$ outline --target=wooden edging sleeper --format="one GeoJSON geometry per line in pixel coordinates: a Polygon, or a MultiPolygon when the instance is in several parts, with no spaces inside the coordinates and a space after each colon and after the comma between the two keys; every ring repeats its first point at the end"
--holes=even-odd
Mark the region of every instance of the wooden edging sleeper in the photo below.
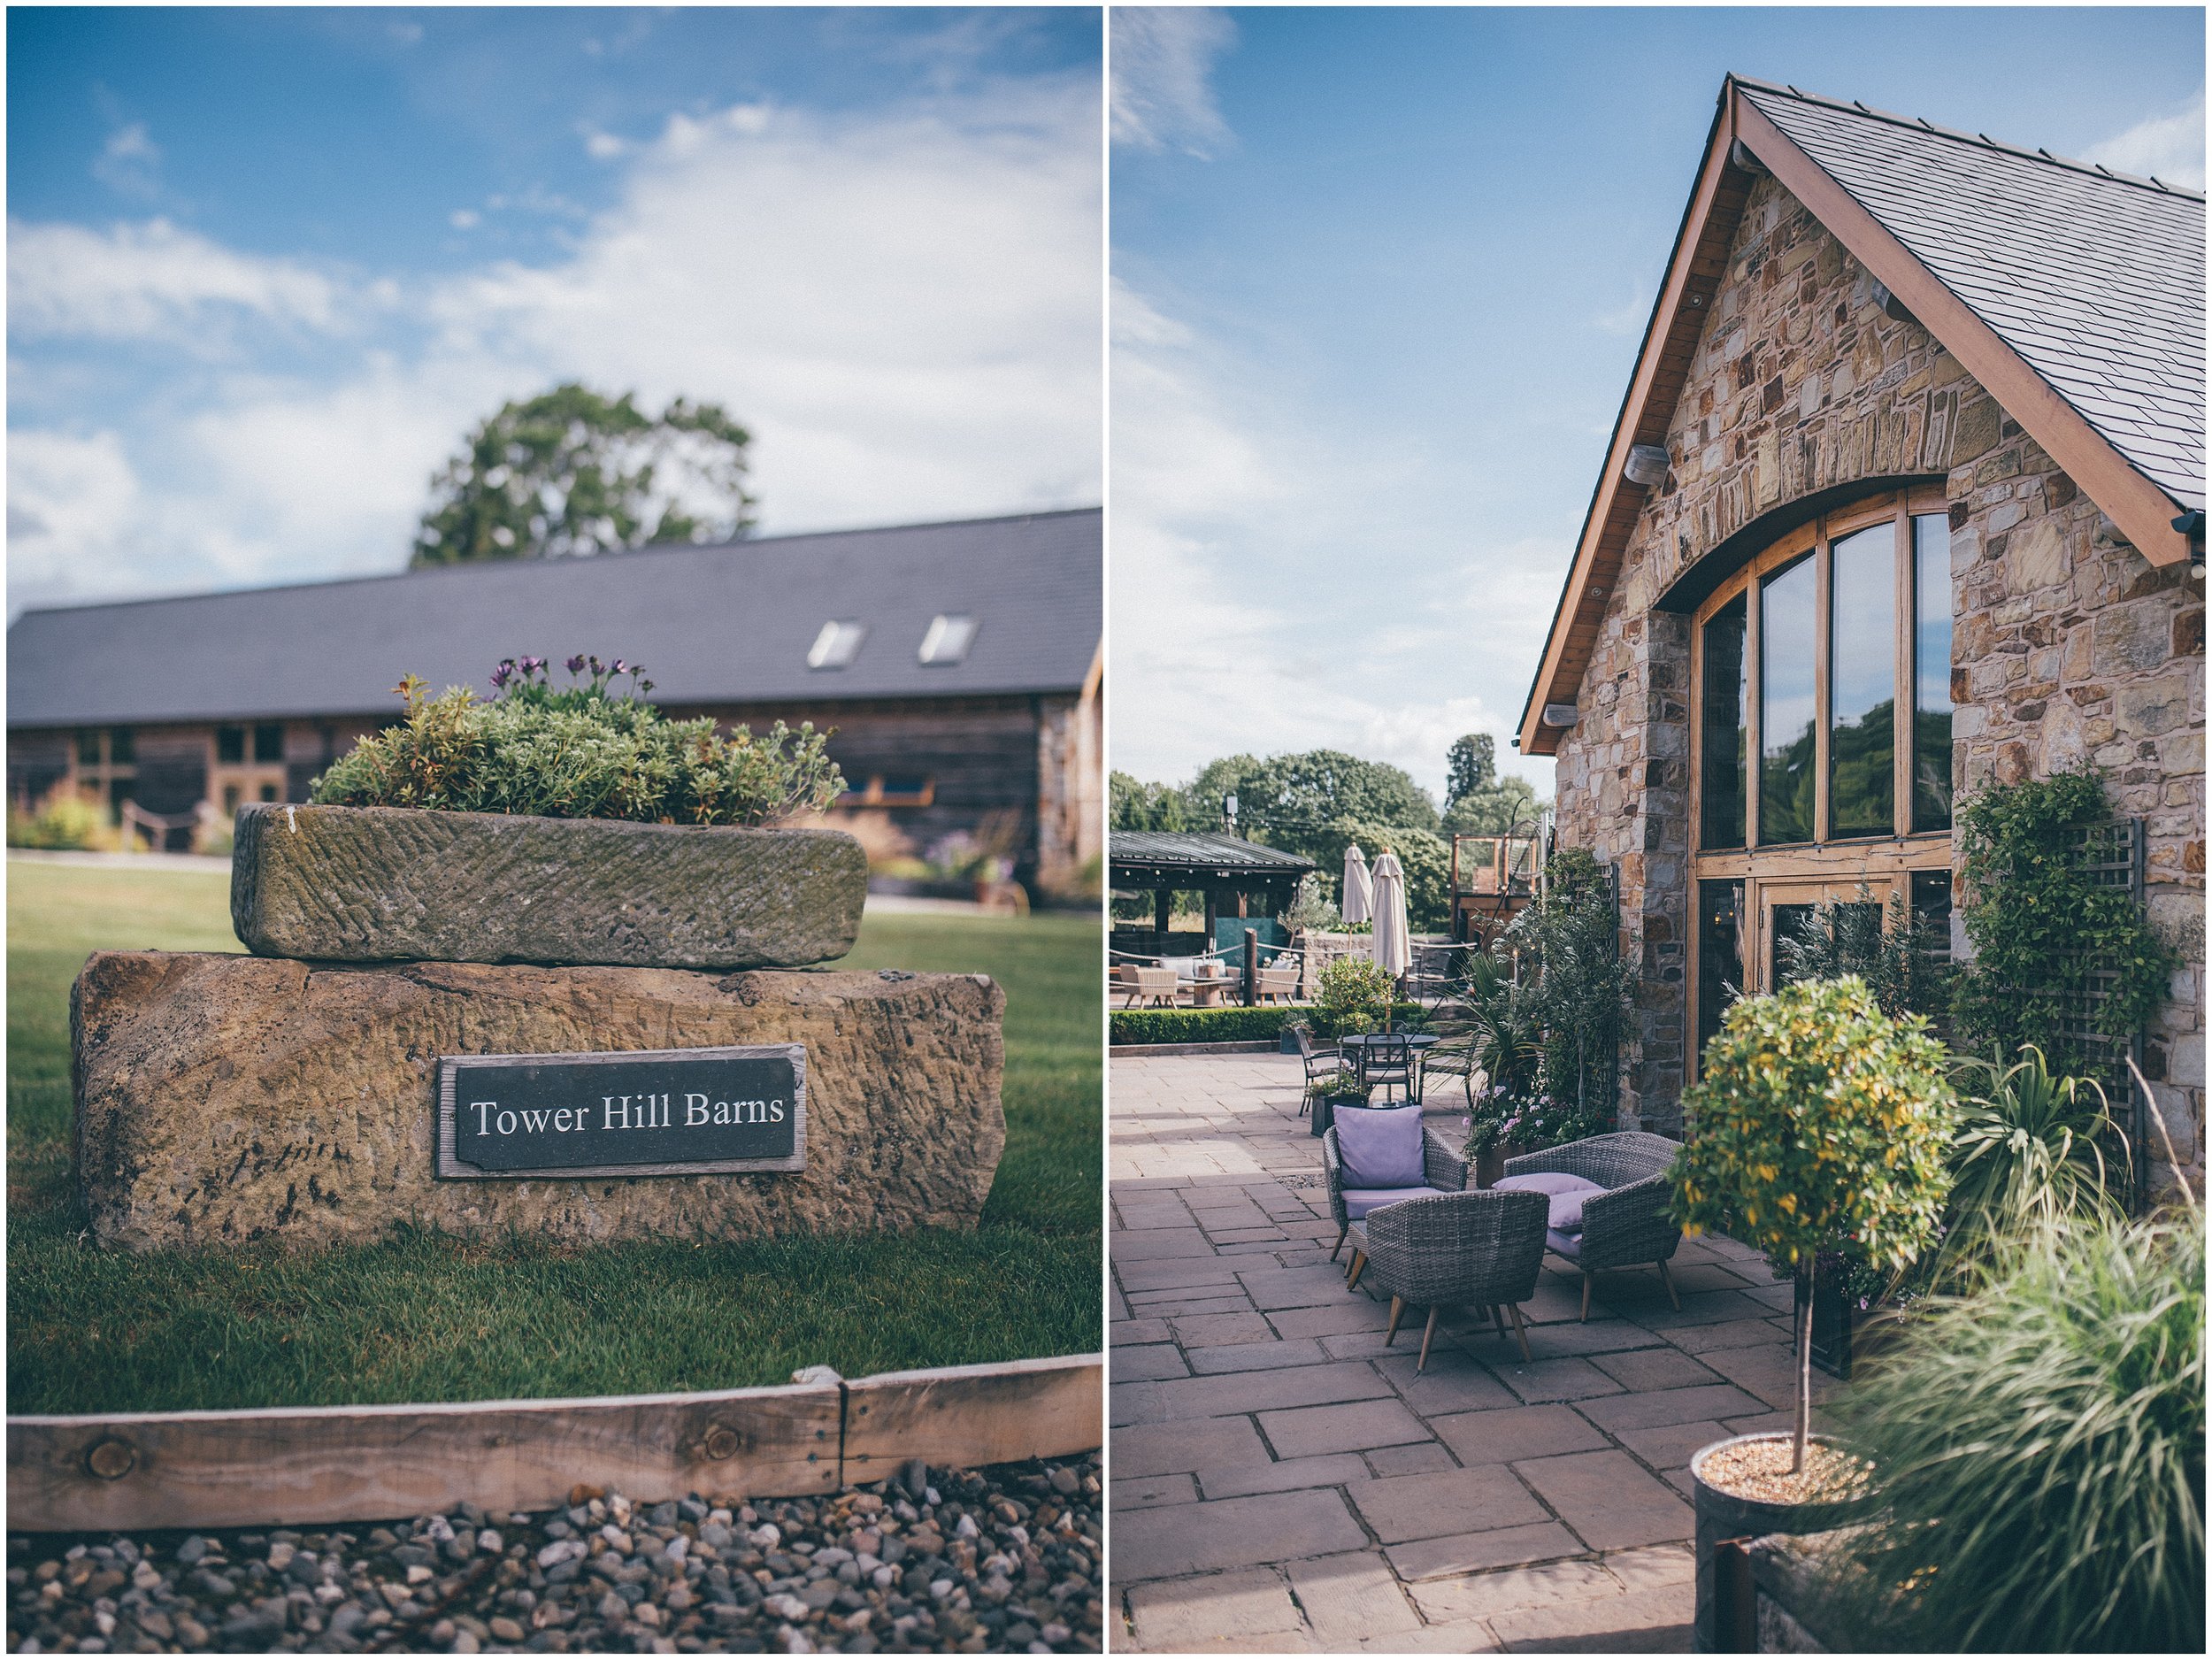
{"type": "Polygon", "coordinates": [[[886,1477],[908,1458],[960,1468],[1085,1452],[1102,1444],[1104,1356],[1094,1354],[890,1373],[751,1389],[574,1399],[9,1418],[7,1495],[11,1531],[68,1533],[332,1523],[443,1513],[467,1499],[495,1513],[553,1509],[580,1483],[653,1502],[694,1493],[777,1498],[819,1494],[886,1477]]]}

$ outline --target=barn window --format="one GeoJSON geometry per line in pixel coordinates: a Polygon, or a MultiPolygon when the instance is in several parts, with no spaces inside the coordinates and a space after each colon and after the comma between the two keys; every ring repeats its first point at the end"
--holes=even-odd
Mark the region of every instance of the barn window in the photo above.
{"type": "Polygon", "coordinates": [[[849,666],[855,659],[867,634],[867,626],[857,621],[835,619],[824,623],[808,654],[807,664],[811,670],[837,670],[849,666]]]}
{"type": "Polygon", "coordinates": [[[1749,560],[1700,605],[1691,663],[1693,892],[1697,897],[1696,944],[1686,1020],[1701,1049],[1734,992],[1769,991],[1780,978],[1783,941],[1822,903],[1893,903],[1937,918],[1947,903],[1950,861],[1951,594],[1947,504],[1939,487],[1868,498],[1798,526],[1749,560]]]}
{"type": "Polygon", "coordinates": [[[934,617],[925,635],[918,652],[919,662],[926,665],[951,666],[964,661],[978,631],[979,622],[972,616],[941,613],[934,617]]]}

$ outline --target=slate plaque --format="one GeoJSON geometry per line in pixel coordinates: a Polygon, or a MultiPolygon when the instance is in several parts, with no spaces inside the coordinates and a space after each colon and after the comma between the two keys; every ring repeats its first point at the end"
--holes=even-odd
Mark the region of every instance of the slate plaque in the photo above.
{"type": "Polygon", "coordinates": [[[436,1125],[436,1173],[441,1179],[472,1180],[674,1175],[801,1171],[805,1164],[805,1049],[801,1044],[647,1051],[440,1057],[436,1125]]]}

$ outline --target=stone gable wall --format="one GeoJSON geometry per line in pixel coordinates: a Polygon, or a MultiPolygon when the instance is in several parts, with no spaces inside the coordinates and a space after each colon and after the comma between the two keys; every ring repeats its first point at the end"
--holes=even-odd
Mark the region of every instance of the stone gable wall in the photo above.
{"type": "Polygon", "coordinates": [[[1924,328],[1882,314],[1865,269],[1771,178],[1754,188],[1668,434],[1671,473],[1643,504],[1578,697],[1582,715],[1557,756],[1558,822],[1562,843],[1588,847],[1621,867],[1624,943],[1641,971],[1640,1005],[1624,1055],[1624,1117],[1675,1123],[1684,1069],[1689,926],[1689,619],[1649,607],[1686,565],[1757,518],[1824,488],[1915,473],[1945,477],[1953,534],[1955,788],[1962,796],[1992,779],[2017,780],[2091,761],[2105,772],[2119,811],[2147,819],[2150,910],[2190,958],[2147,1048],[2180,1164],[2201,1172],[2203,1113],[2203,589],[2180,569],[2155,570],[1924,328]]]}

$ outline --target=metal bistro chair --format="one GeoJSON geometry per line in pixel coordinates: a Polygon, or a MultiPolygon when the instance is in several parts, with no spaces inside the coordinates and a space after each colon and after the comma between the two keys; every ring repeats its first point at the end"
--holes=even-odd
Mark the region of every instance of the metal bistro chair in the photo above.
{"type": "Polygon", "coordinates": [[[1386,1346],[1392,1346],[1406,1306],[1425,1307],[1428,1310],[1416,1375],[1425,1369],[1441,1307],[1467,1307],[1486,1311],[1502,1335],[1509,1313],[1525,1363],[1532,1360],[1519,1304],[1535,1293],[1546,1246],[1548,1203],[1542,1194],[1491,1189],[1409,1198],[1377,1209],[1368,1216],[1353,1280],[1363,1267],[1371,1274],[1373,1290],[1391,1295],[1392,1306],[1386,1346]]]}
{"type": "Polygon", "coordinates": [[[1336,1078],[1343,1069],[1342,1051],[1334,1046],[1317,1047],[1313,1041],[1310,1027],[1305,1022],[1297,1022],[1291,1027],[1296,1036],[1304,1072],[1305,1083],[1299,1116],[1303,1117],[1311,1110],[1318,1091],[1336,1078]]]}
{"type": "Polygon", "coordinates": [[[1409,1098],[1413,1094],[1413,1049],[1408,1039],[1402,1034],[1370,1036],[1358,1047],[1360,1079],[1370,1086],[1402,1085],[1409,1098]]]}
{"type": "Polygon", "coordinates": [[[1485,1075],[1475,1057],[1475,1036],[1471,1031],[1448,1032],[1418,1057],[1425,1095],[1428,1078],[1434,1076],[1461,1076],[1471,1111],[1473,1107],[1472,1091],[1475,1076],[1485,1075]]]}

